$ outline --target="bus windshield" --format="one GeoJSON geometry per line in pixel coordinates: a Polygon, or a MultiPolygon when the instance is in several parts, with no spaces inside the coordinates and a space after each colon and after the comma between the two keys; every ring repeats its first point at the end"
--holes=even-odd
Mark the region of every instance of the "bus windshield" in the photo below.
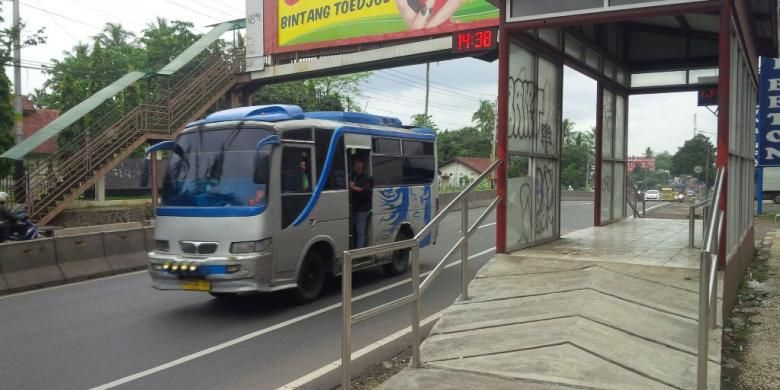
{"type": "Polygon", "coordinates": [[[164,206],[207,207],[250,206],[264,206],[267,202],[267,188],[269,172],[270,146],[266,146],[259,151],[255,149],[258,141],[272,134],[269,130],[250,128],[206,130],[201,129],[185,133],[178,137],[176,145],[171,154],[165,176],[162,193],[162,202],[164,206]]]}

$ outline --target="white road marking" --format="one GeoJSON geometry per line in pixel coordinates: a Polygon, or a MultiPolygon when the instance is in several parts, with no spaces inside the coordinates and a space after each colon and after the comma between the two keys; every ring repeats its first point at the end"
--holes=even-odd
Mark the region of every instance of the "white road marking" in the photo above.
{"type": "Polygon", "coordinates": [[[104,280],[108,280],[118,278],[129,276],[137,275],[143,273],[147,273],[149,270],[141,270],[132,272],[103,277],[102,278],[90,279],[78,282],[63,284],[55,286],[27,291],[11,294],[0,296],[0,300],[22,296],[26,295],[69,287],[77,286],[104,280]]]}
{"type": "MultiPolygon", "coordinates": [[[[317,378],[335,370],[339,370],[341,366],[341,360],[339,359],[328,364],[306,375],[278,388],[277,390],[290,390],[301,389],[310,382],[317,378]]],[[[405,336],[411,332],[411,325],[361,349],[352,353],[352,359],[353,361],[387,344],[395,341],[405,336]]],[[[425,327],[430,323],[439,319],[443,312],[443,310],[428,317],[421,322],[420,327],[425,327]]]]}
{"type": "MultiPolygon", "coordinates": [[[[92,388],[94,390],[104,390],[113,388],[171,368],[219,351],[266,334],[300,322],[338,308],[341,307],[341,302],[330,305],[309,313],[282,322],[268,327],[202,350],[161,365],[127,376],[103,385],[92,388]]],[[[353,298],[351,302],[355,302],[409,283],[411,280],[403,280],[353,298]]],[[[495,251],[495,247],[493,247],[470,256],[469,260],[480,257],[495,251]]],[[[445,269],[453,267],[460,264],[460,259],[445,266],[445,269]]],[[[432,271],[428,271],[419,275],[422,277],[427,276],[432,271]]]]}

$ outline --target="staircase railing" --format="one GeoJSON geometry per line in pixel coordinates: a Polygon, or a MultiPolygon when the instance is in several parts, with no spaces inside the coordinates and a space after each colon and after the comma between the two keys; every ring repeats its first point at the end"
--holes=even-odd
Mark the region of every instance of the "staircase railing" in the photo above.
{"type": "Polygon", "coordinates": [[[711,329],[717,327],[717,298],[718,280],[717,271],[720,237],[723,231],[724,219],[724,212],[720,208],[726,174],[725,167],[720,167],[717,173],[715,187],[711,204],[711,211],[708,221],[700,257],[700,270],[698,336],[697,389],[702,390],[707,389],[708,381],[709,334],[711,329]]]}
{"type": "Polygon", "coordinates": [[[391,310],[412,303],[412,367],[420,368],[420,301],[422,293],[426,290],[444,269],[450,257],[460,248],[461,254],[461,300],[468,300],[468,267],[469,239],[488,215],[492,212],[500,201],[501,197],[496,198],[469,228],[468,196],[477,188],[479,184],[496,170],[503,162],[496,161],[443,209],[411,239],[370,247],[355,249],[344,252],[342,275],[342,307],[343,311],[342,346],[342,389],[350,389],[351,376],[352,326],[391,310]],[[412,290],[411,294],[383,304],[357,314],[352,315],[352,269],[353,259],[366,257],[388,252],[409,250],[411,255],[411,274],[412,290]],[[420,245],[434,231],[447,215],[459,202],[461,206],[461,236],[455,244],[437,264],[426,278],[420,283],[420,245]]]}
{"type": "Polygon", "coordinates": [[[126,112],[115,110],[109,112],[86,128],[35,168],[28,171],[24,177],[16,182],[14,194],[25,194],[25,203],[32,219],[46,224],[52,213],[68,198],[80,195],[100,172],[118,163],[143,143],[146,138],[164,136],[169,137],[177,132],[188,122],[201,113],[230,87],[241,64],[241,52],[235,51],[225,55],[215,48],[211,54],[207,54],[188,71],[184,71],[174,77],[145,81],[158,84],[158,88],[146,88],[147,96],[140,99],[151,103],[142,102],[126,112]]]}

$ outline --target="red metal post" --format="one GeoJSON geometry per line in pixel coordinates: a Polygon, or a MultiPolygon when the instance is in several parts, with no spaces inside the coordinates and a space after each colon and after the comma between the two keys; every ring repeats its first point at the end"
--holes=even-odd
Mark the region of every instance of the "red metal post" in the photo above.
{"type": "Polygon", "coordinates": [[[724,213],[723,230],[719,239],[718,267],[725,270],[728,245],[727,241],[728,221],[728,183],[729,143],[731,65],[732,11],[732,0],[724,0],[721,8],[720,15],[719,60],[718,93],[719,99],[717,147],[717,167],[726,167],[726,177],[719,207],[724,213]]]}
{"type": "MultiPolygon", "coordinates": [[[[496,171],[497,194],[501,199],[496,208],[497,223],[496,228],[496,253],[506,253],[507,209],[507,187],[508,153],[507,137],[508,115],[508,90],[509,68],[509,35],[505,29],[501,27],[499,35],[499,58],[497,115],[496,154],[497,158],[503,162],[496,171]]],[[[500,16],[503,25],[506,12],[504,3],[502,2],[500,16]]]]}
{"type": "Polygon", "coordinates": [[[595,136],[595,159],[594,163],[595,167],[594,178],[594,226],[601,226],[601,210],[602,162],[603,115],[604,111],[603,103],[604,93],[604,88],[602,82],[597,82],[597,110],[595,136]]]}
{"type": "Polygon", "coordinates": [[[150,186],[152,194],[152,207],[155,208],[158,206],[158,182],[157,175],[158,177],[157,166],[157,152],[153,150],[150,154],[151,164],[151,177],[150,186]]]}

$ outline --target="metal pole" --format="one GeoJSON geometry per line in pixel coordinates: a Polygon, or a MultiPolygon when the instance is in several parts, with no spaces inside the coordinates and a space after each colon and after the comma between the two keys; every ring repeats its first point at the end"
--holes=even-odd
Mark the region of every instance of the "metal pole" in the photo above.
{"type": "Polygon", "coordinates": [[[464,240],[461,249],[461,300],[469,300],[468,289],[468,257],[469,253],[468,236],[468,231],[469,227],[468,222],[468,197],[464,197],[462,201],[461,220],[461,233],[464,240]]]}
{"type": "Polygon", "coordinates": [[[705,173],[706,197],[710,196],[709,195],[709,186],[710,188],[709,181],[710,159],[711,152],[710,147],[709,140],[707,140],[707,149],[705,173]]]}
{"type": "Polygon", "coordinates": [[[342,372],[342,389],[351,389],[351,339],[352,317],[352,308],[351,304],[352,292],[352,260],[349,254],[345,252],[342,269],[342,354],[341,358],[342,372]]]}
{"type": "Polygon", "coordinates": [[[15,145],[20,143],[24,140],[23,123],[23,110],[21,86],[21,49],[20,36],[21,34],[20,21],[19,0],[13,0],[13,27],[14,31],[13,44],[14,85],[14,101],[15,129],[14,133],[15,145]]]}
{"type": "Polygon", "coordinates": [[[708,298],[709,294],[707,281],[708,277],[709,254],[702,253],[700,260],[700,281],[699,292],[698,345],[697,368],[697,390],[707,390],[708,353],[708,328],[708,298]]]}
{"type": "Polygon", "coordinates": [[[695,225],[695,206],[690,206],[689,209],[689,243],[688,247],[693,249],[694,245],[695,225]]]}
{"type": "MultiPolygon", "coordinates": [[[[413,340],[412,347],[412,368],[421,368],[420,347],[421,338],[420,331],[420,301],[421,297],[420,290],[420,268],[419,243],[411,248],[412,262],[412,288],[415,299],[412,305],[412,336],[413,340]]],[[[349,387],[342,387],[342,389],[349,389],[349,387]]]]}
{"type": "Polygon", "coordinates": [[[150,182],[152,198],[152,205],[155,210],[158,205],[158,181],[157,152],[153,150],[150,154],[151,164],[151,182],[150,182]]]}
{"type": "Polygon", "coordinates": [[[757,172],[756,179],[756,188],[757,210],[757,214],[762,216],[763,212],[763,185],[764,167],[760,166],[756,168],[757,172]]]}
{"type": "MultiPolygon", "coordinates": [[[[711,288],[712,292],[709,298],[709,302],[708,309],[710,312],[711,317],[710,320],[710,328],[717,328],[717,322],[718,304],[717,300],[718,282],[717,273],[715,273],[715,277],[711,280],[709,282],[715,286],[711,288]]],[[[716,261],[710,254],[710,267],[714,266],[712,263],[716,261]]]]}
{"type": "Polygon", "coordinates": [[[646,217],[646,200],[643,195],[642,201],[642,205],[643,211],[642,210],[643,217],[647,218],[646,217]]]}
{"type": "Polygon", "coordinates": [[[426,117],[426,121],[428,119],[429,109],[430,76],[430,63],[426,63],[426,83],[425,104],[425,110],[424,112],[426,117]]]}

